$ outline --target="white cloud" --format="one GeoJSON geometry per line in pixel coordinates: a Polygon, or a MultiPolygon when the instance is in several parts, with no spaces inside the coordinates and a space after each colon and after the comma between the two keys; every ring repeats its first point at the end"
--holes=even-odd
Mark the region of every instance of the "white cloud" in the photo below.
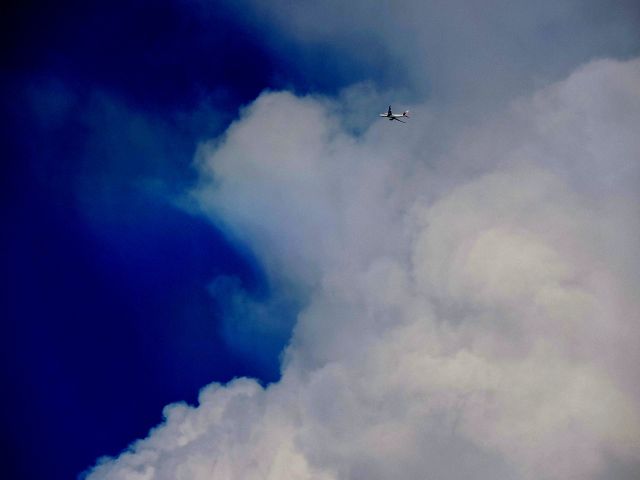
{"type": "Polygon", "coordinates": [[[594,61],[565,79],[515,103],[474,128],[459,127],[431,149],[425,141],[436,118],[428,104],[419,107],[410,125],[375,123],[358,137],[345,133],[328,99],[277,93],[263,93],[222,138],[201,147],[198,157],[201,179],[192,196],[211,217],[248,246],[263,261],[274,285],[303,293],[306,300],[284,359],[282,380],[265,388],[248,379],[204,388],[198,407],[167,406],[165,423],[118,458],[105,460],[89,474],[91,479],[335,479],[432,478],[574,479],[595,478],[620,465],[640,465],[639,339],[637,182],[640,152],[635,126],[640,125],[640,59],[627,62],[594,61]]]}

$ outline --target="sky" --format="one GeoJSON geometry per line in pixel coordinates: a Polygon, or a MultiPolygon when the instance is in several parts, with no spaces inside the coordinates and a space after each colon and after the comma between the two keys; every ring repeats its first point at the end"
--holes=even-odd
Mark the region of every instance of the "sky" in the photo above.
{"type": "Polygon", "coordinates": [[[2,235],[2,459],[7,478],[160,479],[481,479],[633,479],[640,473],[640,254],[640,159],[640,9],[634,1],[439,1],[203,1],[13,2],[1,7],[2,211],[5,224],[2,235]],[[391,102],[395,111],[411,110],[407,125],[377,118],[391,102]]]}

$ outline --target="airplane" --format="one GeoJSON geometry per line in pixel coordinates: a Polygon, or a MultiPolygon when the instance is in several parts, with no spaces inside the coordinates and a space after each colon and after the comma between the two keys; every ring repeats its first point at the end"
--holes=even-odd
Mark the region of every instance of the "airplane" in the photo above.
{"type": "Polygon", "coordinates": [[[391,121],[395,120],[400,122],[403,123],[408,123],[400,119],[402,118],[408,118],[409,116],[409,110],[405,111],[401,114],[393,114],[391,108],[391,106],[389,106],[387,114],[383,113],[379,115],[380,117],[387,118],[391,121]]]}

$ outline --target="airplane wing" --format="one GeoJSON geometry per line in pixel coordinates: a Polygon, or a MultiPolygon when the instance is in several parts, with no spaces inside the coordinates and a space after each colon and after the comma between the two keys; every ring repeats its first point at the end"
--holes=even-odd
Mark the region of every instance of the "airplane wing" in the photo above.
{"type": "Polygon", "coordinates": [[[393,119],[402,123],[406,123],[408,122],[398,119],[400,118],[394,117],[393,118],[393,119]]]}

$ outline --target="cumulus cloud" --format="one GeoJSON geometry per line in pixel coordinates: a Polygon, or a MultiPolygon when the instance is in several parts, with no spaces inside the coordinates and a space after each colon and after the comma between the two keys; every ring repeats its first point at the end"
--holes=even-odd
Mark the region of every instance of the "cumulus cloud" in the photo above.
{"type": "Polygon", "coordinates": [[[281,381],[264,387],[249,378],[203,388],[197,406],[171,405],[165,409],[165,422],[117,458],[101,460],[89,475],[89,479],[377,479],[396,478],[565,479],[604,478],[612,472],[637,472],[640,466],[639,309],[637,290],[640,263],[637,190],[640,146],[635,126],[640,125],[640,60],[622,62],[602,59],[583,66],[563,80],[517,100],[483,124],[459,129],[431,149],[425,144],[430,126],[437,121],[428,103],[419,107],[412,123],[399,126],[380,121],[356,136],[334,116],[335,106],[330,99],[276,92],[262,94],[220,138],[201,146],[196,159],[202,176],[191,196],[205,212],[258,255],[273,285],[305,299],[283,361],[281,381]]]}

